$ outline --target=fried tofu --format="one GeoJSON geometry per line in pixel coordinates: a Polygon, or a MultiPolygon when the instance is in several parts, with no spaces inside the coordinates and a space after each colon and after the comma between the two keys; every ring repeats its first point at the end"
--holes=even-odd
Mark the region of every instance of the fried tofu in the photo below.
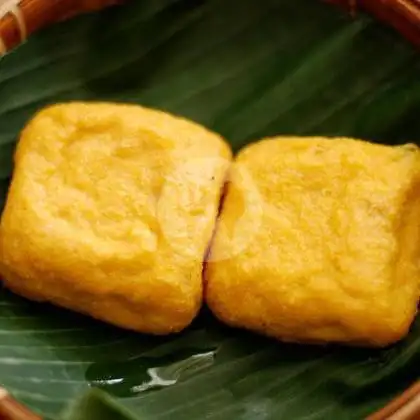
{"type": "Polygon", "coordinates": [[[17,293],[30,299],[49,302],[128,329],[151,334],[166,334],[180,331],[192,322],[202,303],[202,264],[212,235],[226,173],[231,160],[231,149],[220,136],[195,123],[160,111],[124,104],[74,102],[51,106],[38,113],[23,130],[15,155],[15,168],[0,228],[0,270],[6,286],[17,293]]]}
{"type": "Polygon", "coordinates": [[[264,139],[243,149],[232,167],[222,212],[212,247],[206,274],[206,299],[210,308],[219,319],[232,326],[251,330],[283,341],[319,343],[333,342],[366,346],[386,346],[405,337],[416,314],[420,279],[420,151],[415,145],[387,146],[349,138],[298,138],[279,137],[264,139]]]}

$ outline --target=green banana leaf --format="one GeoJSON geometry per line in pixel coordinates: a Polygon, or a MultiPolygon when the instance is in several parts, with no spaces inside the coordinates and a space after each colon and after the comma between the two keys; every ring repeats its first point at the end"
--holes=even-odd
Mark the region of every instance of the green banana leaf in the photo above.
{"type": "Polygon", "coordinates": [[[122,409],[120,405],[116,404],[114,399],[111,398],[106,394],[96,389],[87,393],[73,403],[71,403],[61,416],[61,420],[137,420],[134,416],[126,410],[122,409]]]}
{"type": "MultiPolygon", "coordinates": [[[[236,149],[259,137],[275,134],[298,134],[345,135],[394,144],[420,140],[420,54],[388,28],[363,15],[353,19],[332,6],[313,0],[136,0],[123,7],[83,17],[52,27],[36,36],[0,61],[0,183],[2,200],[6,196],[14,146],[19,132],[33,113],[45,105],[60,101],[94,99],[140,103],[189,117],[225,135],[236,149]]],[[[205,309],[191,327],[179,336],[157,338],[125,331],[55,307],[28,302],[4,290],[0,291],[0,382],[19,400],[47,418],[88,419],[197,420],[360,419],[378,409],[420,376],[420,322],[415,323],[409,336],[397,345],[381,350],[284,344],[222,326],[205,309]],[[160,368],[160,383],[152,379],[150,368],[160,368]],[[103,392],[89,392],[90,387],[99,387],[103,392]]]]}

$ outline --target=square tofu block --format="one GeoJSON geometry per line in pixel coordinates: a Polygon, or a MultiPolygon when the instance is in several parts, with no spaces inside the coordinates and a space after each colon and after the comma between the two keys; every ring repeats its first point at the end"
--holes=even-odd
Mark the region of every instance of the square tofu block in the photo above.
{"type": "Polygon", "coordinates": [[[420,150],[412,145],[393,147],[344,138],[272,138],[263,140],[244,149],[238,156],[232,169],[220,221],[213,244],[206,277],[207,284],[206,297],[209,306],[220,319],[230,325],[245,328],[286,341],[307,342],[335,342],[371,346],[384,346],[400,339],[406,335],[416,313],[420,280],[420,150]]]}
{"type": "Polygon", "coordinates": [[[148,333],[161,334],[180,331],[193,320],[202,302],[202,265],[213,231],[226,172],[231,159],[231,151],[221,137],[194,123],[162,112],[133,105],[98,103],[72,103],[53,106],[39,112],[23,131],[15,156],[15,169],[0,228],[0,271],[7,287],[30,299],[50,302],[126,328],[148,333]]]}

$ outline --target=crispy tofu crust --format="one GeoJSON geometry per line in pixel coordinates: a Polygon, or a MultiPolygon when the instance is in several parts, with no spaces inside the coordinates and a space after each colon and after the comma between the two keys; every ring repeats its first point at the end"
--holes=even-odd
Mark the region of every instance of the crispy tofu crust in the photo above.
{"type": "Polygon", "coordinates": [[[163,334],[181,331],[193,320],[202,303],[202,264],[214,227],[222,188],[231,158],[230,148],[222,138],[197,124],[163,112],[134,105],[76,102],[48,107],[37,114],[22,132],[15,156],[15,169],[0,228],[0,271],[7,287],[28,298],[39,301],[47,301],[122,327],[146,333],[163,334]]]}
{"type": "Polygon", "coordinates": [[[334,342],[371,346],[385,346],[401,339],[406,335],[416,314],[420,280],[420,155],[417,146],[409,145],[391,147],[348,138],[299,138],[277,137],[262,140],[243,149],[233,165],[221,216],[211,250],[211,260],[206,271],[206,299],[209,306],[219,319],[232,326],[244,328],[285,341],[308,342],[334,342]]]}

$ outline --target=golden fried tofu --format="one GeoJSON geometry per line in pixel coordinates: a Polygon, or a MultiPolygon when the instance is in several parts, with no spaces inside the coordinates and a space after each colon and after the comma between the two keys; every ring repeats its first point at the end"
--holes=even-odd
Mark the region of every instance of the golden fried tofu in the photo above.
{"type": "Polygon", "coordinates": [[[193,320],[202,302],[202,265],[213,231],[222,189],[232,153],[222,138],[197,124],[162,112],[133,105],[101,103],[76,103],[54,105],[38,113],[23,131],[15,156],[15,168],[0,230],[0,271],[7,287],[21,295],[37,301],[47,301],[122,327],[147,333],[162,334],[180,331],[193,320]]]}
{"type": "Polygon", "coordinates": [[[406,335],[416,313],[420,280],[420,149],[412,145],[393,147],[345,138],[279,138],[264,139],[244,149],[237,158],[232,169],[221,216],[212,247],[210,261],[206,274],[206,300],[212,311],[223,321],[232,326],[245,328],[286,341],[307,342],[338,342],[357,345],[384,346],[399,340],[406,335]]]}

